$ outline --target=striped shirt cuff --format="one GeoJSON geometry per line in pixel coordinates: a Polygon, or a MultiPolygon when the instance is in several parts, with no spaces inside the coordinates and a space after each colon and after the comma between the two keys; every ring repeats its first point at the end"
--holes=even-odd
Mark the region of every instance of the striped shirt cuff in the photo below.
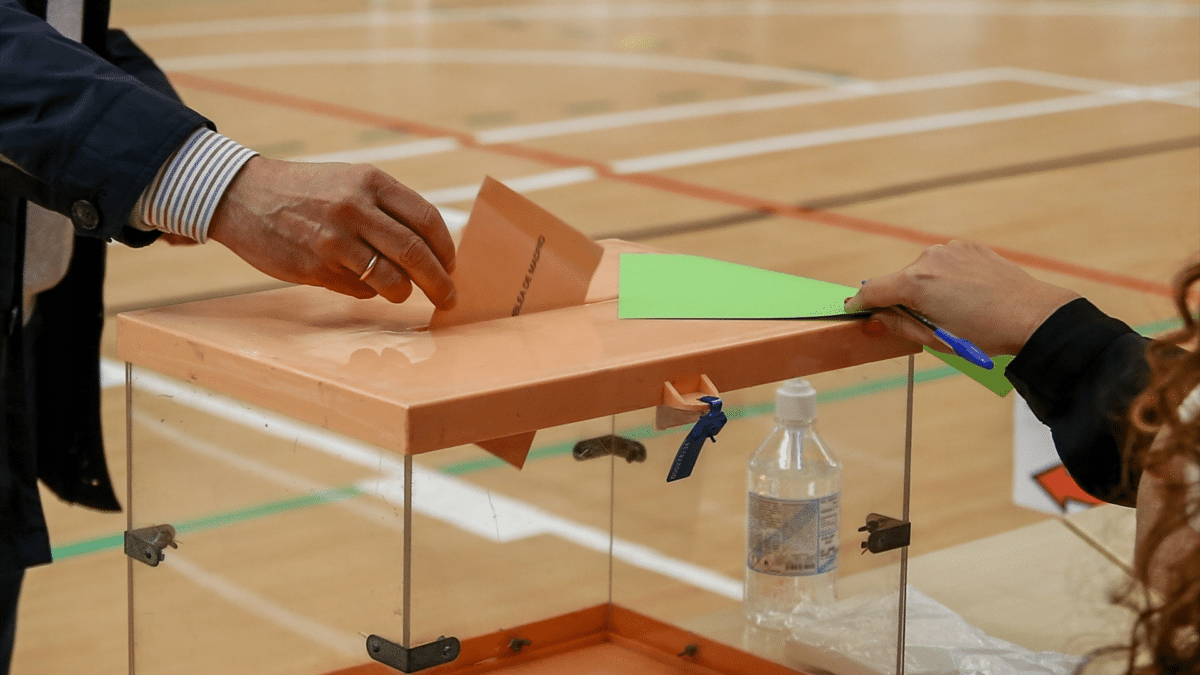
{"type": "Polygon", "coordinates": [[[163,166],[138,201],[133,213],[142,221],[132,223],[142,229],[155,229],[185,236],[203,244],[207,239],[208,227],[216,207],[228,186],[242,166],[257,153],[207,128],[200,128],[194,132],[163,166]]]}

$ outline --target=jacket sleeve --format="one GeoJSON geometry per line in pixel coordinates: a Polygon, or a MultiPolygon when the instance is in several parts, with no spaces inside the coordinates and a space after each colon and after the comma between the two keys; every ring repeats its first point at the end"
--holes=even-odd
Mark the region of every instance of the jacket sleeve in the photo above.
{"type": "Polygon", "coordinates": [[[109,29],[106,38],[107,60],[128,74],[133,76],[144,85],[176,102],[182,104],[182,100],[158,65],[121,29],[109,29]]]}
{"type": "Polygon", "coordinates": [[[1056,449],[1068,472],[1084,491],[1101,500],[1127,506],[1135,505],[1140,468],[1128,465],[1123,454],[1129,407],[1147,385],[1149,369],[1145,356],[1146,340],[1121,321],[1107,316],[1084,298],[1064,305],[1042,324],[1006,369],[1006,375],[1040,421],[1050,426],[1056,449]]]}
{"type": "MultiPolygon", "coordinates": [[[[72,218],[78,235],[145,243],[148,235],[127,226],[135,202],[160,167],[195,129],[212,124],[177,100],[153,89],[83,46],[63,37],[45,22],[26,12],[16,0],[0,0],[0,123],[0,184],[8,191],[72,218]]],[[[118,55],[126,45],[117,37],[118,55]]],[[[131,69],[145,66],[134,62],[131,69]]]]}

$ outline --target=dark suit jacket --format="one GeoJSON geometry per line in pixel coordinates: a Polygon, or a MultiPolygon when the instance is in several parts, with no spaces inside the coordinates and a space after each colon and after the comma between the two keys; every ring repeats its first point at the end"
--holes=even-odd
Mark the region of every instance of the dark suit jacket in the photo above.
{"type": "Polygon", "coordinates": [[[102,289],[107,241],[117,240],[133,246],[149,244],[157,235],[127,226],[135,202],[161,166],[194,129],[212,124],[182,104],[162,73],[122,32],[108,30],[108,0],[86,0],[82,46],[61,36],[43,21],[46,0],[0,0],[0,379],[0,573],[50,561],[50,549],[36,485],[38,477],[64,500],[106,510],[119,510],[105,463],[100,429],[99,344],[103,322],[102,289]],[[70,217],[76,229],[74,254],[66,277],[60,285],[39,295],[34,317],[22,317],[25,199],[70,217]]]}

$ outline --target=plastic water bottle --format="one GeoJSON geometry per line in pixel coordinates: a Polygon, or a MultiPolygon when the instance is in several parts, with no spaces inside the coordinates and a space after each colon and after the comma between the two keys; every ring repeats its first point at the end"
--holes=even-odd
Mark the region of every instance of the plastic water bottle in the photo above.
{"type": "Polygon", "coordinates": [[[793,613],[808,613],[836,600],[837,572],[839,545],[841,466],[815,431],[816,391],[805,379],[793,379],[782,384],[776,391],[776,428],[748,460],[747,553],[744,593],[745,614],[750,624],[771,629],[785,629],[793,613]]]}

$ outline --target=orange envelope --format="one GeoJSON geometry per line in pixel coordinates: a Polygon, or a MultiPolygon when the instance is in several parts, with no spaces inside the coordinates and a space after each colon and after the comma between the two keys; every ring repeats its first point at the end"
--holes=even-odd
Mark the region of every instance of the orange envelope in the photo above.
{"type": "Polygon", "coordinates": [[[456,255],[456,267],[452,276],[459,300],[453,310],[435,310],[429,328],[435,329],[583,304],[592,277],[604,252],[602,246],[489,176],[484,181],[465,227],[456,255]]]}
{"type": "MultiPolygon", "coordinates": [[[[592,277],[600,263],[603,247],[494,179],[486,177],[480,189],[456,253],[456,266],[452,276],[459,299],[452,310],[435,310],[430,325],[431,330],[584,304],[592,277]]],[[[477,443],[483,448],[519,468],[523,465],[536,433],[532,432],[477,443]]]]}

